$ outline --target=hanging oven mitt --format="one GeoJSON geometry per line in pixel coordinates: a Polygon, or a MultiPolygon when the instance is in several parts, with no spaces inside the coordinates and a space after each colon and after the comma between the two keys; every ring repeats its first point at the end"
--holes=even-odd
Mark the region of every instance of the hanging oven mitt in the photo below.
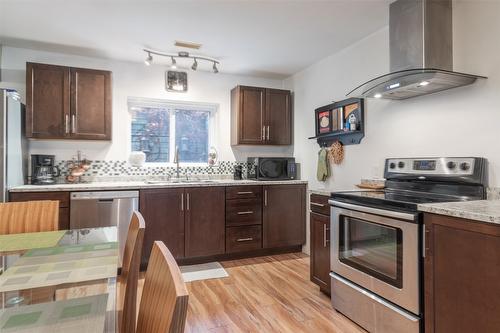
{"type": "Polygon", "coordinates": [[[319,152],[318,153],[318,158],[317,177],[318,181],[326,181],[326,180],[330,175],[328,162],[328,158],[327,153],[328,155],[328,150],[325,148],[321,148],[319,152]]]}

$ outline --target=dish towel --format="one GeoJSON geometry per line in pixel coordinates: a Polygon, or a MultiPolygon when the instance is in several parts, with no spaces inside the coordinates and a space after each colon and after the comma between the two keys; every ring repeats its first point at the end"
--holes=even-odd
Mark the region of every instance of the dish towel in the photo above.
{"type": "Polygon", "coordinates": [[[321,148],[319,152],[318,153],[318,158],[317,177],[318,181],[320,181],[324,182],[330,175],[330,169],[328,163],[328,150],[325,148],[321,148]]]}

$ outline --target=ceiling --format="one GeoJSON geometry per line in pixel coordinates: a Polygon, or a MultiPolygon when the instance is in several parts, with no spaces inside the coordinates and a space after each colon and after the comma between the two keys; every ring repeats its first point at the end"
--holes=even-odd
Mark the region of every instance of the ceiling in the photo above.
{"type": "Polygon", "coordinates": [[[196,1],[108,0],[39,1],[35,0],[0,0],[0,43],[11,46],[138,62],[142,62],[146,56],[142,49],[149,48],[166,52],[176,52],[183,50],[173,46],[175,40],[189,41],[204,44],[200,50],[193,52],[216,58],[221,61],[221,72],[276,78],[284,78],[380,29],[388,24],[388,5],[391,0],[379,0],[285,1],[223,1],[201,0],[196,1]]]}

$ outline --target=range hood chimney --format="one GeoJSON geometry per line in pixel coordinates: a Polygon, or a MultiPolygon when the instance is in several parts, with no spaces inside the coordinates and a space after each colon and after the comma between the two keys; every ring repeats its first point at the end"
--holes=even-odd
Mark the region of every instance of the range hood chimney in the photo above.
{"type": "Polygon", "coordinates": [[[453,71],[452,0],[398,0],[390,4],[389,32],[390,36],[390,67],[391,73],[373,79],[359,86],[346,95],[349,97],[382,98],[400,100],[467,85],[474,83],[477,79],[486,77],[456,72],[453,71]]]}

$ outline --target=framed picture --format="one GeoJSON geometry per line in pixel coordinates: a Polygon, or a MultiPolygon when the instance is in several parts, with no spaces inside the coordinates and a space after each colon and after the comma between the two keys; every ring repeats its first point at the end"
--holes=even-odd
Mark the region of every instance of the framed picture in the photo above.
{"type": "Polygon", "coordinates": [[[327,133],[331,132],[332,126],[332,116],[331,109],[329,108],[320,108],[315,110],[316,114],[316,135],[326,134],[327,133]]]}
{"type": "Polygon", "coordinates": [[[166,90],[172,92],[187,92],[188,89],[187,72],[175,71],[167,71],[166,74],[166,90]]]}

